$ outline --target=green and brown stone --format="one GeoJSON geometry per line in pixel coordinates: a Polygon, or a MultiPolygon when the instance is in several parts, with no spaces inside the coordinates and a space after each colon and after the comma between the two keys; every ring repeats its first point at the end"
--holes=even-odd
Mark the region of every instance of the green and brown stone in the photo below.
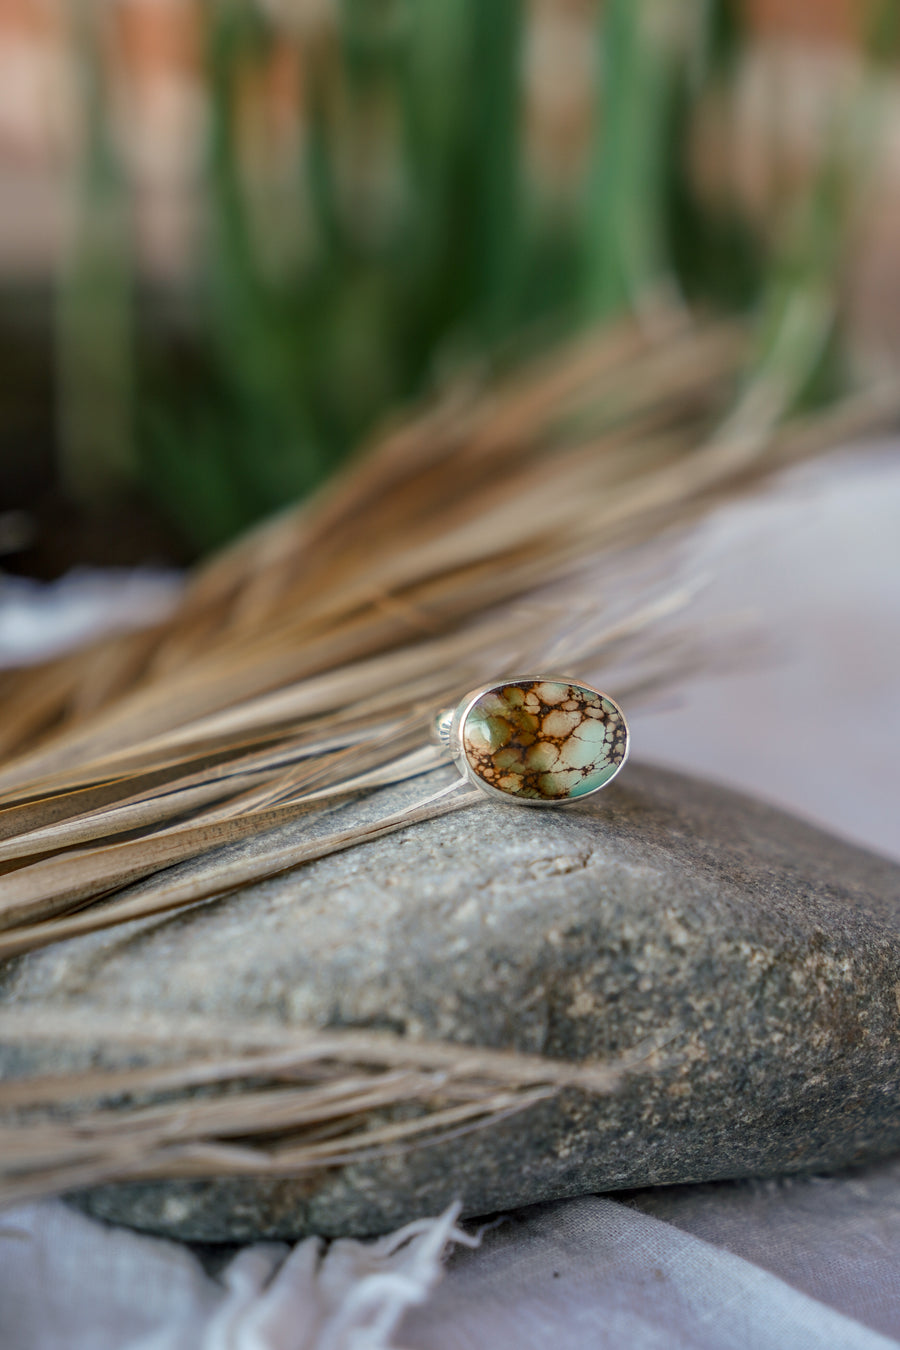
{"type": "Polygon", "coordinates": [[[582,797],[605,785],[616,774],[626,755],[627,731],[622,712],[612,700],[586,686],[558,680],[531,680],[499,685],[482,694],[469,709],[460,728],[460,748],[471,771],[487,785],[514,797],[537,801],[558,802],[582,797]]]}

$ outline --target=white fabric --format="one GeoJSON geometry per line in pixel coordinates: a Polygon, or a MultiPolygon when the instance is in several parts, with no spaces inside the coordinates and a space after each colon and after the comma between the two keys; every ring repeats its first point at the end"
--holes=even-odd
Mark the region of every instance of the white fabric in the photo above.
{"type": "MultiPolygon", "coordinates": [[[[732,1191],[730,1207],[744,1210],[742,1229],[761,1245],[770,1233],[763,1209],[752,1214],[753,1187],[678,1188],[669,1206],[686,1199],[680,1227],[637,1209],[649,1192],[627,1204],[600,1196],[536,1207],[504,1218],[457,1250],[436,1290],[444,1244],[465,1238],[455,1227],[453,1211],[372,1243],[304,1241],[293,1248],[263,1243],[240,1250],[216,1279],[185,1246],[102,1226],[54,1201],[6,1213],[0,1222],[0,1345],[5,1350],[397,1350],[589,1350],[886,1350],[900,1341],[873,1328],[879,1322],[900,1334],[900,1163],[880,1188],[882,1203],[853,1177],[823,1184],[840,1197],[841,1224],[823,1222],[831,1237],[824,1298],[818,1299],[766,1269],[690,1233],[692,1193],[732,1191]],[[890,1282],[873,1299],[857,1256],[868,1240],[890,1272],[890,1282]],[[862,1315],[856,1321],[829,1305],[849,1303],[862,1315]]],[[[814,1200],[808,1223],[795,1221],[787,1262],[813,1273],[823,1216],[814,1200]]],[[[794,1183],[793,1192],[807,1195],[822,1182],[807,1179],[794,1183]]]]}
{"type": "Polygon", "coordinates": [[[865,1324],[900,1339],[900,1158],[836,1176],[814,1176],[662,1188],[643,1191],[632,1199],[644,1211],[770,1271],[820,1301],[865,1324]]]}
{"type": "Polygon", "coordinates": [[[636,708],[628,719],[636,756],[712,778],[781,805],[866,846],[900,859],[900,779],[896,770],[900,748],[900,441],[838,455],[793,471],[756,496],[715,513],[705,521],[691,550],[691,566],[710,581],[692,608],[691,620],[721,670],[698,675],[656,709],[636,708]],[[854,725],[852,758],[835,768],[833,739],[827,734],[836,713],[850,707],[854,725]]]}
{"type": "Polygon", "coordinates": [[[403,1324],[403,1343],[425,1350],[587,1350],[595,1346],[617,1350],[839,1350],[884,1350],[899,1343],[841,1315],[753,1264],[607,1197],[586,1198],[533,1210],[486,1236],[482,1251],[455,1264],[427,1307],[403,1324]]]}
{"type": "Polygon", "coordinates": [[[209,1277],[189,1248],[95,1223],[57,1201],[6,1212],[0,1220],[0,1345],[5,1350],[386,1350],[394,1345],[394,1332],[407,1309],[425,1300],[440,1277],[440,1260],[449,1240],[468,1244],[476,1241],[455,1228],[456,1207],[437,1219],[422,1221],[372,1243],[340,1240],[327,1246],[313,1237],[290,1249],[283,1244],[249,1245],[230,1261],[219,1279],[209,1277]]]}
{"type": "Polygon", "coordinates": [[[48,659],[72,647],[112,630],[143,626],[166,616],[174,607],[184,586],[180,575],[176,571],[157,569],[104,569],[83,567],[73,570],[51,586],[23,577],[0,574],[0,669],[48,659]]]}
{"type": "MultiPolygon", "coordinates": [[[[0,1214],[0,1350],[594,1350],[867,1350],[900,1345],[900,1160],[837,1177],[663,1188],[620,1199],[593,1197],[522,1211],[489,1228],[474,1251],[457,1245],[440,1283],[442,1248],[455,1235],[453,1212],[378,1242],[251,1246],[240,1252],[214,1278],[187,1247],[100,1225],[54,1201],[0,1214]]],[[[736,607],[755,611],[769,657],[726,677],[692,681],[676,703],[629,719],[640,753],[762,793],[898,857],[900,722],[900,456],[889,451],[845,457],[795,473],[760,500],[719,514],[701,536],[695,559],[718,576],[701,610],[707,629],[725,620],[736,607]],[[839,782],[832,772],[824,728],[842,702],[853,706],[856,761],[839,782]],[[748,705],[766,709],[766,737],[746,714],[748,705]]],[[[0,584],[0,662],[60,645],[77,624],[106,622],[117,607],[101,587],[84,610],[85,591],[46,593],[0,584]]],[[[108,579],[126,587],[122,607],[136,614],[128,579],[108,579]]]]}

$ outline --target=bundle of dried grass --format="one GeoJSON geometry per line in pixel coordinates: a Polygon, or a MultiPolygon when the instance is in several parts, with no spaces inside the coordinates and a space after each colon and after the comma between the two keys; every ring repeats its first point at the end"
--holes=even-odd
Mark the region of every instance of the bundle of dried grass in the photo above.
{"type": "Polygon", "coordinates": [[[171,1027],[131,1019],[83,1018],[77,1027],[57,1015],[37,1028],[14,1016],[5,1032],[25,1039],[52,1036],[84,1045],[90,1038],[151,1061],[143,1066],[36,1076],[0,1083],[0,1202],[17,1203],[51,1193],[113,1181],[236,1175],[287,1175],[369,1159],[414,1143],[432,1145],[506,1118],[568,1087],[601,1094],[613,1092],[625,1075],[659,1062],[665,1034],[613,1062],[571,1065],[541,1057],[402,1039],[389,1035],[351,1032],[298,1032],[271,1025],[214,1026],[199,1019],[179,1026],[180,1041],[189,1050],[176,1062],[154,1062],[171,1040],[171,1027]]]}
{"type": "MultiPolygon", "coordinates": [[[[616,585],[629,550],[667,533],[773,468],[879,425],[898,412],[898,392],[871,388],[813,421],[781,420],[792,386],[769,369],[741,387],[747,343],[741,328],[664,315],[648,329],[630,322],[589,338],[495,387],[456,386],[436,405],[387,432],[317,499],[271,522],[202,568],[169,621],[2,679],[4,766],[0,774],[0,956],[12,957],[49,943],[214,898],[258,879],[470,803],[474,793],[460,783],[374,824],[312,835],[308,844],[263,848],[250,859],[224,861],[218,846],[293,820],[314,819],[354,793],[424,773],[440,761],[427,733],[433,709],[477,683],[531,668],[620,674],[613,691],[629,703],[672,675],[682,657],[663,638],[666,617],[685,602],[685,588],[648,573],[623,606],[616,585]],[[184,878],[171,865],[200,855],[207,861],[184,878]]],[[[491,1121],[567,1084],[607,1091],[629,1065],[583,1068],[381,1038],[234,1027],[196,1029],[190,1061],[170,1063],[10,1082],[1,1094],[3,1195],[16,1198],[104,1180],[304,1169],[491,1121]],[[202,1084],[211,1097],[189,1104],[184,1096],[202,1084]]],[[[133,1065],[166,1040],[165,1031],[104,1026],[104,1036],[133,1065]]],[[[24,1027],[7,1013],[1,1039],[58,1038],[57,1023],[24,1027]]],[[[88,1048],[98,1028],[76,1018],[65,1033],[88,1048]]]]}

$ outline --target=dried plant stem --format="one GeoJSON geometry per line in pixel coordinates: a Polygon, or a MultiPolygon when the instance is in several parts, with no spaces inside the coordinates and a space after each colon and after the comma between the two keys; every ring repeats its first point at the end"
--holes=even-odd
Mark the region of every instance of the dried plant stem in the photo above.
{"type": "MultiPolygon", "coordinates": [[[[415,807],[386,816],[373,824],[352,827],[306,844],[294,841],[268,852],[264,857],[243,857],[226,864],[213,858],[208,872],[192,872],[189,876],[162,883],[151,892],[129,898],[127,890],[101,907],[51,922],[22,923],[0,937],[0,959],[16,955],[60,940],[177,909],[370,840],[472,804],[481,798],[476,789],[463,790],[461,779],[415,807]]],[[[15,915],[28,912],[45,918],[75,906],[102,886],[107,892],[135,881],[198,852],[193,831],[188,839],[168,837],[161,848],[150,849],[145,844],[136,860],[120,854],[130,846],[111,846],[105,854],[92,851],[81,859],[88,877],[84,881],[68,855],[44,865],[50,869],[45,888],[38,892],[31,881],[15,915]],[[69,875],[68,889],[55,889],[69,875]]],[[[267,826],[283,823],[302,808],[291,806],[265,813],[261,821],[245,816],[233,830],[220,833],[215,840],[208,836],[206,844],[231,842],[267,826]]]]}
{"type": "MultiPolygon", "coordinates": [[[[220,1173],[278,1175],[361,1160],[401,1144],[439,1142],[460,1128],[481,1128],[567,1088],[594,1094],[616,1092],[626,1075],[651,1069],[676,1032],[671,1029],[608,1062],[574,1065],[551,1059],[369,1033],[292,1031],[276,1026],[211,1026],[196,1019],[185,1023],[183,1045],[194,1049],[181,1063],[41,1076],[0,1083],[0,1201],[13,1202],[63,1189],[125,1178],[200,1177],[220,1173]],[[207,1091],[230,1082],[248,1084],[241,1092],[198,1098],[171,1095],[202,1087],[207,1091]],[[414,1106],[413,1116],[383,1120],[383,1112],[414,1106]],[[125,1104],[148,1094],[169,1094],[147,1106],[125,1104]],[[53,1104],[54,1117],[34,1119],[35,1110],[53,1104]],[[228,1144],[253,1137],[254,1146],[228,1144]]],[[[76,1025],[49,1017],[39,1026],[6,1024],[4,1036],[20,1034],[27,1040],[56,1038],[88,1046],[94,1037],[131,1055],[160,1047],[162,1036],[150,1025],[87,1015],[76,1025]]]]}

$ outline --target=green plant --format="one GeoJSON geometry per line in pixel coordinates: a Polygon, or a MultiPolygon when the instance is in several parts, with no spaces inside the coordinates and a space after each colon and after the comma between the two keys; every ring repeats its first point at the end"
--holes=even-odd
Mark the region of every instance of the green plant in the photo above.
{"type": "MultiPolygon", "coordinates": [[[[135,288],[127,268],[127,189],[112,160],[100,78],[89,81],[92,133],[81,198],[121,227],[116,248],[93,248],[104,229],[85,230],[82,251],[62,289],[60,340],[69,418],[63,420],[63,452],[73,480],[87,492],[134,472],[197,549],[208,548],[317,486],[394,406],[421,396],[448,370],[470,361],[495,361],[524,334],[559,334],[628,309],[641,313],[663,291],[724,308],[761,308],[770,349],[785,341],[781,320],[797,292],[826,298],[809,323],[824,326],[849,192],[831,165],[793,229],[764,242],[740,215],[698,201],[687,171],[685,149],[697,105],[712,86],[727,81],[743,35],[738,10],[731,0],[610,0],[597,11],[594,110],[580,174],[550,205],[527,154],[522,74],[529,12],[520,0],[341,0],[329,21],[293,27],[250,0],[222,0],[205,8],[209,131],[203,183],[204,241],[187,287],[174,299],[135,288]],[[273,166],[254,161],[241,137],[241,115],[247,78],[261,79],[275,53],[288,48],[303,74],[295,148],[273,166]],[[91,428],[89,411],[106,389],[106,427],[91,428]]],[[[786,399],[810,384],[824,348],[820,332],[803,332],[786,399]]]]}

